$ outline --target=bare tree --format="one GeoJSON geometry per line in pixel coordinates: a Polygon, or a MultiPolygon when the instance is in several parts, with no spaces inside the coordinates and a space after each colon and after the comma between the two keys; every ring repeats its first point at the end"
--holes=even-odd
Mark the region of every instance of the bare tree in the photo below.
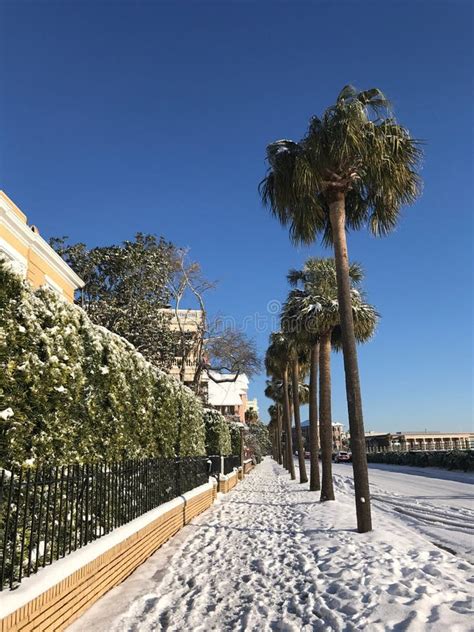
{"type": "Polygon", "coordinates": [[[179,363],[179,379],[184,382],[187,363],[191,360],[194,367],[192,386],[197,394],[200,389],[201,379],[204,372],[213,382],[235,382],[243,372],[249,377],[260,371],[261,365],[255,344],[244,332],[223,324],[221,317],[210,318],[207,311],[204,298],[206,292],[216,287],[216,283],[205,278],[198,263],[189,260],[188,250],[182,249],[177,251],[173,271],[169,283],[169,290],[172,298],[174,315],[178,329],[179,363]],[[188,311],[181,307],[186,298],[192,299],[197,306],[199,317],[193,320],[192,328],[185,325],[188,311]]]}
{"type": "MultiPolygon", "coordinates": [[[[174,316],[178,329],[178,333],[180,380],[184,382],[187,361],[192,358],[198,370],[201,364],[207,328],[207,314],[204,299],[205,292],[215,288],[216,283],[208,280],[203,276],[199,263],[188,260],[188,249],[177,249],[172,272],[169,279],[169,290],[173,305],[174,316]],[[201,314],[193,323],[193,329],[186,328],[185,323],[186,319],[185,312],[181,307],[183,299],[189,295],[196,301],[201,314]]],[[[193,381],[196,391],[200,381],[200,373],[194,376],[193,381]]]]}

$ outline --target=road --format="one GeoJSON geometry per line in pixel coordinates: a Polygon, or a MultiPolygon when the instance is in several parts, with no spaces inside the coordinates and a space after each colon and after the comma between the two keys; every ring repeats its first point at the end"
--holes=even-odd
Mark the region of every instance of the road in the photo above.
{"type": "MultiPolygon", "coordinates": [[[[390,514],[438,546],[465,558],[474,563],[474,475],[461,472],[451,472],[433,468],[414,468],[406,466],[395,466],[372,464],[368,468],[374,506],[390,514]]],[[[349,464],[334,464],[333,469],[336,487],[343,493],[351,493],[353,485],[352,468],[349,464]]]]}

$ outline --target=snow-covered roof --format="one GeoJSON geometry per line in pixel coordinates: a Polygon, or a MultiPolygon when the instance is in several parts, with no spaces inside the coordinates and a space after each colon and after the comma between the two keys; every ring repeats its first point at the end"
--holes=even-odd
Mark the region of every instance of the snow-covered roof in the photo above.
{"type": "Polygon", "coordinates": [[[225,375],[211,371],[209,374],[211,378],[208,383],[208,401],[210,405],[217,406],[238,406],[243,403],[241,396],[247,392],[249,383],[248,377],[244,374],[239,375],[235,381],[231,382],[217,382],[213,381],[212,376],[215,380],[232,379],[232,374],[225,375]]]}

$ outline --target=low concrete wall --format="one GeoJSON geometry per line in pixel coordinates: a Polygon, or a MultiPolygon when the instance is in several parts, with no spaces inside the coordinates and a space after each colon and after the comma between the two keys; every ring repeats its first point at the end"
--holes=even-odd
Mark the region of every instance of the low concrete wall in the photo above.
{"type": "Polygon", "coordinates": [[[243,471],[244,475],[247,475],[254,467],[252,460],[245,460],[243,466],[243,471]]]}
{"type": "Polygon", "coordinates": [[[0,607],[0,632],[46,632],[63,630],[109,590],[120,583],[151,555],[193,518],[211,506],[216,496],[216,483],[208,483],[147,513],[48,567],[31,577],[24,580],[17,590],[2,593],[0,607]]]}
{"type": "Polygon", "coordinates": [[[219,486],[218,491],[221,493],[227,493],[237,485],[238,479],[238,473],[236,469],[232,474],[224,475],[220,475],[219,480],[219,486]]]}

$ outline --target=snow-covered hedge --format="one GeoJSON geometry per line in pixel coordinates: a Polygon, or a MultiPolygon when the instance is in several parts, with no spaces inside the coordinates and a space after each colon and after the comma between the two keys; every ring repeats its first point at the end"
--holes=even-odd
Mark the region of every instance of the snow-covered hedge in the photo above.
{"type": "Polygon", "coordinates": [[[372,453],[367,453],[367,459],[369,463],[380,463],[400,465],[407,465],[419,467],[435,467],[452,470],[474,471],[474,451],[470,450],[455,450],[451,451],[434,451],[430,452],[426,451],[400,452],[372,453]]]}
{"type": "Polygon", "coordinates": [[[232,449],[231,442],[231,436],[229,424],[224,417],[219,411],[211,409],[204,409],[204,419],[206,431],[206,451],[208,455],[220,455],[225,456],[231,454],[232,449]]]}
{"type": "Polygon", "coordinates": [[[265,424],[257,418],[248,424],[248,431],[245,436],[246,447],[249,452],[255,459],[257,463],[261,462],[263,457],[271,453],[271,442],[269,436],[267,424],[265,424]]]}
{"type": "Polygon", "coordinates": [[[231,438],[231,454],[236,455],[240,455],[241,451],[241,432],[242,424],[231,421],[229,425],[230,432],[231,438]]]}
{"type": "Polygon", "coordinates": [[[202,405],[192,391],[153,366],[125,340],[103,328],[93,325],[83,310],[64,301],[47,288],[33,291],[28,284],[12,273],[5,261],[0,260],[0,465],[30,462],[64,463],[141,458],[154,456],[195,455],[205,454],[205,434],[202,405]]]}

